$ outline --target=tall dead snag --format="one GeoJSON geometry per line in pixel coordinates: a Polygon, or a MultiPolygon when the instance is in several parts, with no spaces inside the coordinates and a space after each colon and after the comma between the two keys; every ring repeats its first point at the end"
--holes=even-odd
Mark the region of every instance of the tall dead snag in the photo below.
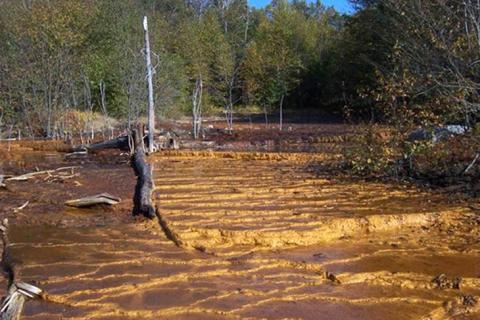
{"type": "Polygon", "coordinates": [[[19,281],[20,275],[20,267],[14,260],[7,232],[8,230],[8,221],[6,218],[0,226],[3,246],[1,265],[3,273],[8,277],[8,289],[7,296],[2,301],[0,312],[1,320],[19,320],[26,300],[30,298],[41,298],[42,290],[29,284],[19,281]]]}
{"type": "Polygon", "coordinates": [[[154,150],[154,142],[155,120],[154,106],[153,85],[153,69],[151,61],[150,48],[149,34],[148,29],[148,21],[146,16],[144,16],[143,25],[145,33],[145,55],[147,67],[148,92],[148,152],[153,154],[154,150]]]}
{"type": "Polygon", "coordinates": [[[152,169],[151,165],[147,163],[145,157],[144,138],[144,126],[143,124],[137,127],[137,129],[132,132],[134,143],[134,152],[132,158],[132,166],[137,177],[137,181],[135,189],[134,199],[133,215],[143,215],[152,220],[155,216],[155,209],[152,203],[152,197],[154,186],[152,169]]]}

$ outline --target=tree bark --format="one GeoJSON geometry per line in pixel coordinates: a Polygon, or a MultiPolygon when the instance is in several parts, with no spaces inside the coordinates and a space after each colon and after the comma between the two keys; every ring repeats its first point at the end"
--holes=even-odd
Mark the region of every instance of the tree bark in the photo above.
{"type": "Polygon", "coordinates": [[[137,177],[137,181],[133,200],[134,204],[132,213],[134,216],[138,215],[142,215],[152,220],[156,215],[154,206],[152,203],[152,197],[154,186],[152,168],[145,158],[145,152],[143,139],[144,125],[142,124],[133,132],[134,146],[134,153],[132,157],[132,166],[137,177]]]}
{"type": "Polygon", "coordinates": [[[154,150],[154,141],[153,139],[155,128],[154,99],[153,94],[153,68],[151,63],[150,48],[149,36],[148,29],[148,21],[145,15],[143,23],[145,34],[145,52],[147,68],[148,90],[148,152],[153,154],[154,150]]]}

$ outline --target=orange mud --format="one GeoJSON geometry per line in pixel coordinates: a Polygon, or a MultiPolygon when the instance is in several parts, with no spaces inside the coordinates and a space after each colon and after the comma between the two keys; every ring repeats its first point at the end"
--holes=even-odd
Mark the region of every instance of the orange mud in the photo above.
{"type": "MultiPolygon", "coordinates": [[[[22,280],[38,284],[48,292],[47,301],[28,301],[23,319],[342,319],[349,320],[372,319],[480,319],[479,305],[470,302],[480,297],[480,270],[479,215],[465,203],[448,201],[447,197],[409,186],[353,181],[341,177],[317,176],[308,169],[312,164],[331,159],[332,155],[323,154],[186,151],[164,152],[152,157],[156,187],[155,196],[160,212],[183,245],[178,247],[165,237],[157,221],[130,218],[135,178],[125,155],[110,151],[73,159],[49,149],[40,151],[16,143],[9,152],[0,144],[0,168],[8,175],[63,166],[78,166],[72,178],[61,182],[49,180],[41,176],[28,181],[7,182],[7,190],[0,190],[0,216],[9,218],[12,226],[10,232],[15,256],[23,262],[22,280]],[[73,209],[64,206],[62,201],[107,191],[122,198],[121,204],[112,208],[73,209]],[[441,274],[451,280],[461,276],[460,289],[441,288],[431,280],[441,274]],[[13,212],[28,199],[29,205],[21,211],[13,212]]],[[[6,281],[2,278],[0,289],[5,291],[6,281]]]]}

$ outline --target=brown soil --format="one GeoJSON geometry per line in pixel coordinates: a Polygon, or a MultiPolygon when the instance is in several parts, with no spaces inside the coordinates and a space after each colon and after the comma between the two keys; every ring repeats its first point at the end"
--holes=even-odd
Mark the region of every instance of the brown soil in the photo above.
{"type": "MultiPolygon", "coordinates": [[[[7,190],[0,190],[0,216],[10,218],[12,226],[10,235],[16,257],[23,261],[22,280],[38,284],[48,292],[48,301],[29,301],[24,313],[26,319],[353,319],[480,319],[478,301],[480,294],[480,220],[475,204],[450,201],[446,196],[413,187],[385,183],[353,181],[340,177],[312,174],[311,164],[335,158],[335,153],[295,153],[296,148],[279,153],[212,151],[173,151],[160,153],[150,158],[154,168],[157,204],[161,213],[182,242],[181,248],[166,238],[157,222],[135,219],[130,216],[135,178],[126,156],[114,151],[74,158],[55,151],[59,146],[25,143],[0,144],[0,164],[4,174],[15,174],[64,166],[81,166],[72,172],[78,176],[58,182],[43,175],[25,182],[7,182],[7,190]],[[73,209],[64,206],[63,201],[106,191],[123,199],[122,203],[112,208],[73,209]],[[459,290],[449,285],[461,277],[459,290]],[[26,201],[30,201],[26,209],[14,211],[26,201]]],[[[0,289],[7,288],[3,279],[0,289]]]]}

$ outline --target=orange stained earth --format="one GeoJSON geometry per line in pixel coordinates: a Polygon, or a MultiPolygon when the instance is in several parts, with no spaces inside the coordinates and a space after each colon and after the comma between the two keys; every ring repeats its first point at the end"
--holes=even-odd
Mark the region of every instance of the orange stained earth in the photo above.
{"type": "MultiPolygon", "coordinates": [[[[83,156],[71,156],[32,144],[2,143],[0,149],[0,174],[17,175],[27,172],[71,166],[61,179],[49,173],[24,181],[6,181],[7,188],[0,191],[0,216],[10,218],[9,234],[15,258],[22,262],[22,280],[38,285],[47,292],[45,300],[27,302],[22,319],[344,319],[349,320],[372,319],[479,319],[480,271],[479,212],[464,202],[450,201],[445,195],[407,185],[362,181],[315,172],[310,168],[332,157],[317,153],[273,153],[225,151],[164,151],[148,158],[154,168],[155,200],[161,214],[181,241],[179,247],[166,237],[158,222],[130,217],[135,177],[128,163],[128,156],[115,151],[83,156]],[[117,206],[80,209],[63,206],[64,201],[107,191],[123,199],[117,206]]],[[[0,288],[5,294],[7,282],[2,278],[0,288]]]]}

